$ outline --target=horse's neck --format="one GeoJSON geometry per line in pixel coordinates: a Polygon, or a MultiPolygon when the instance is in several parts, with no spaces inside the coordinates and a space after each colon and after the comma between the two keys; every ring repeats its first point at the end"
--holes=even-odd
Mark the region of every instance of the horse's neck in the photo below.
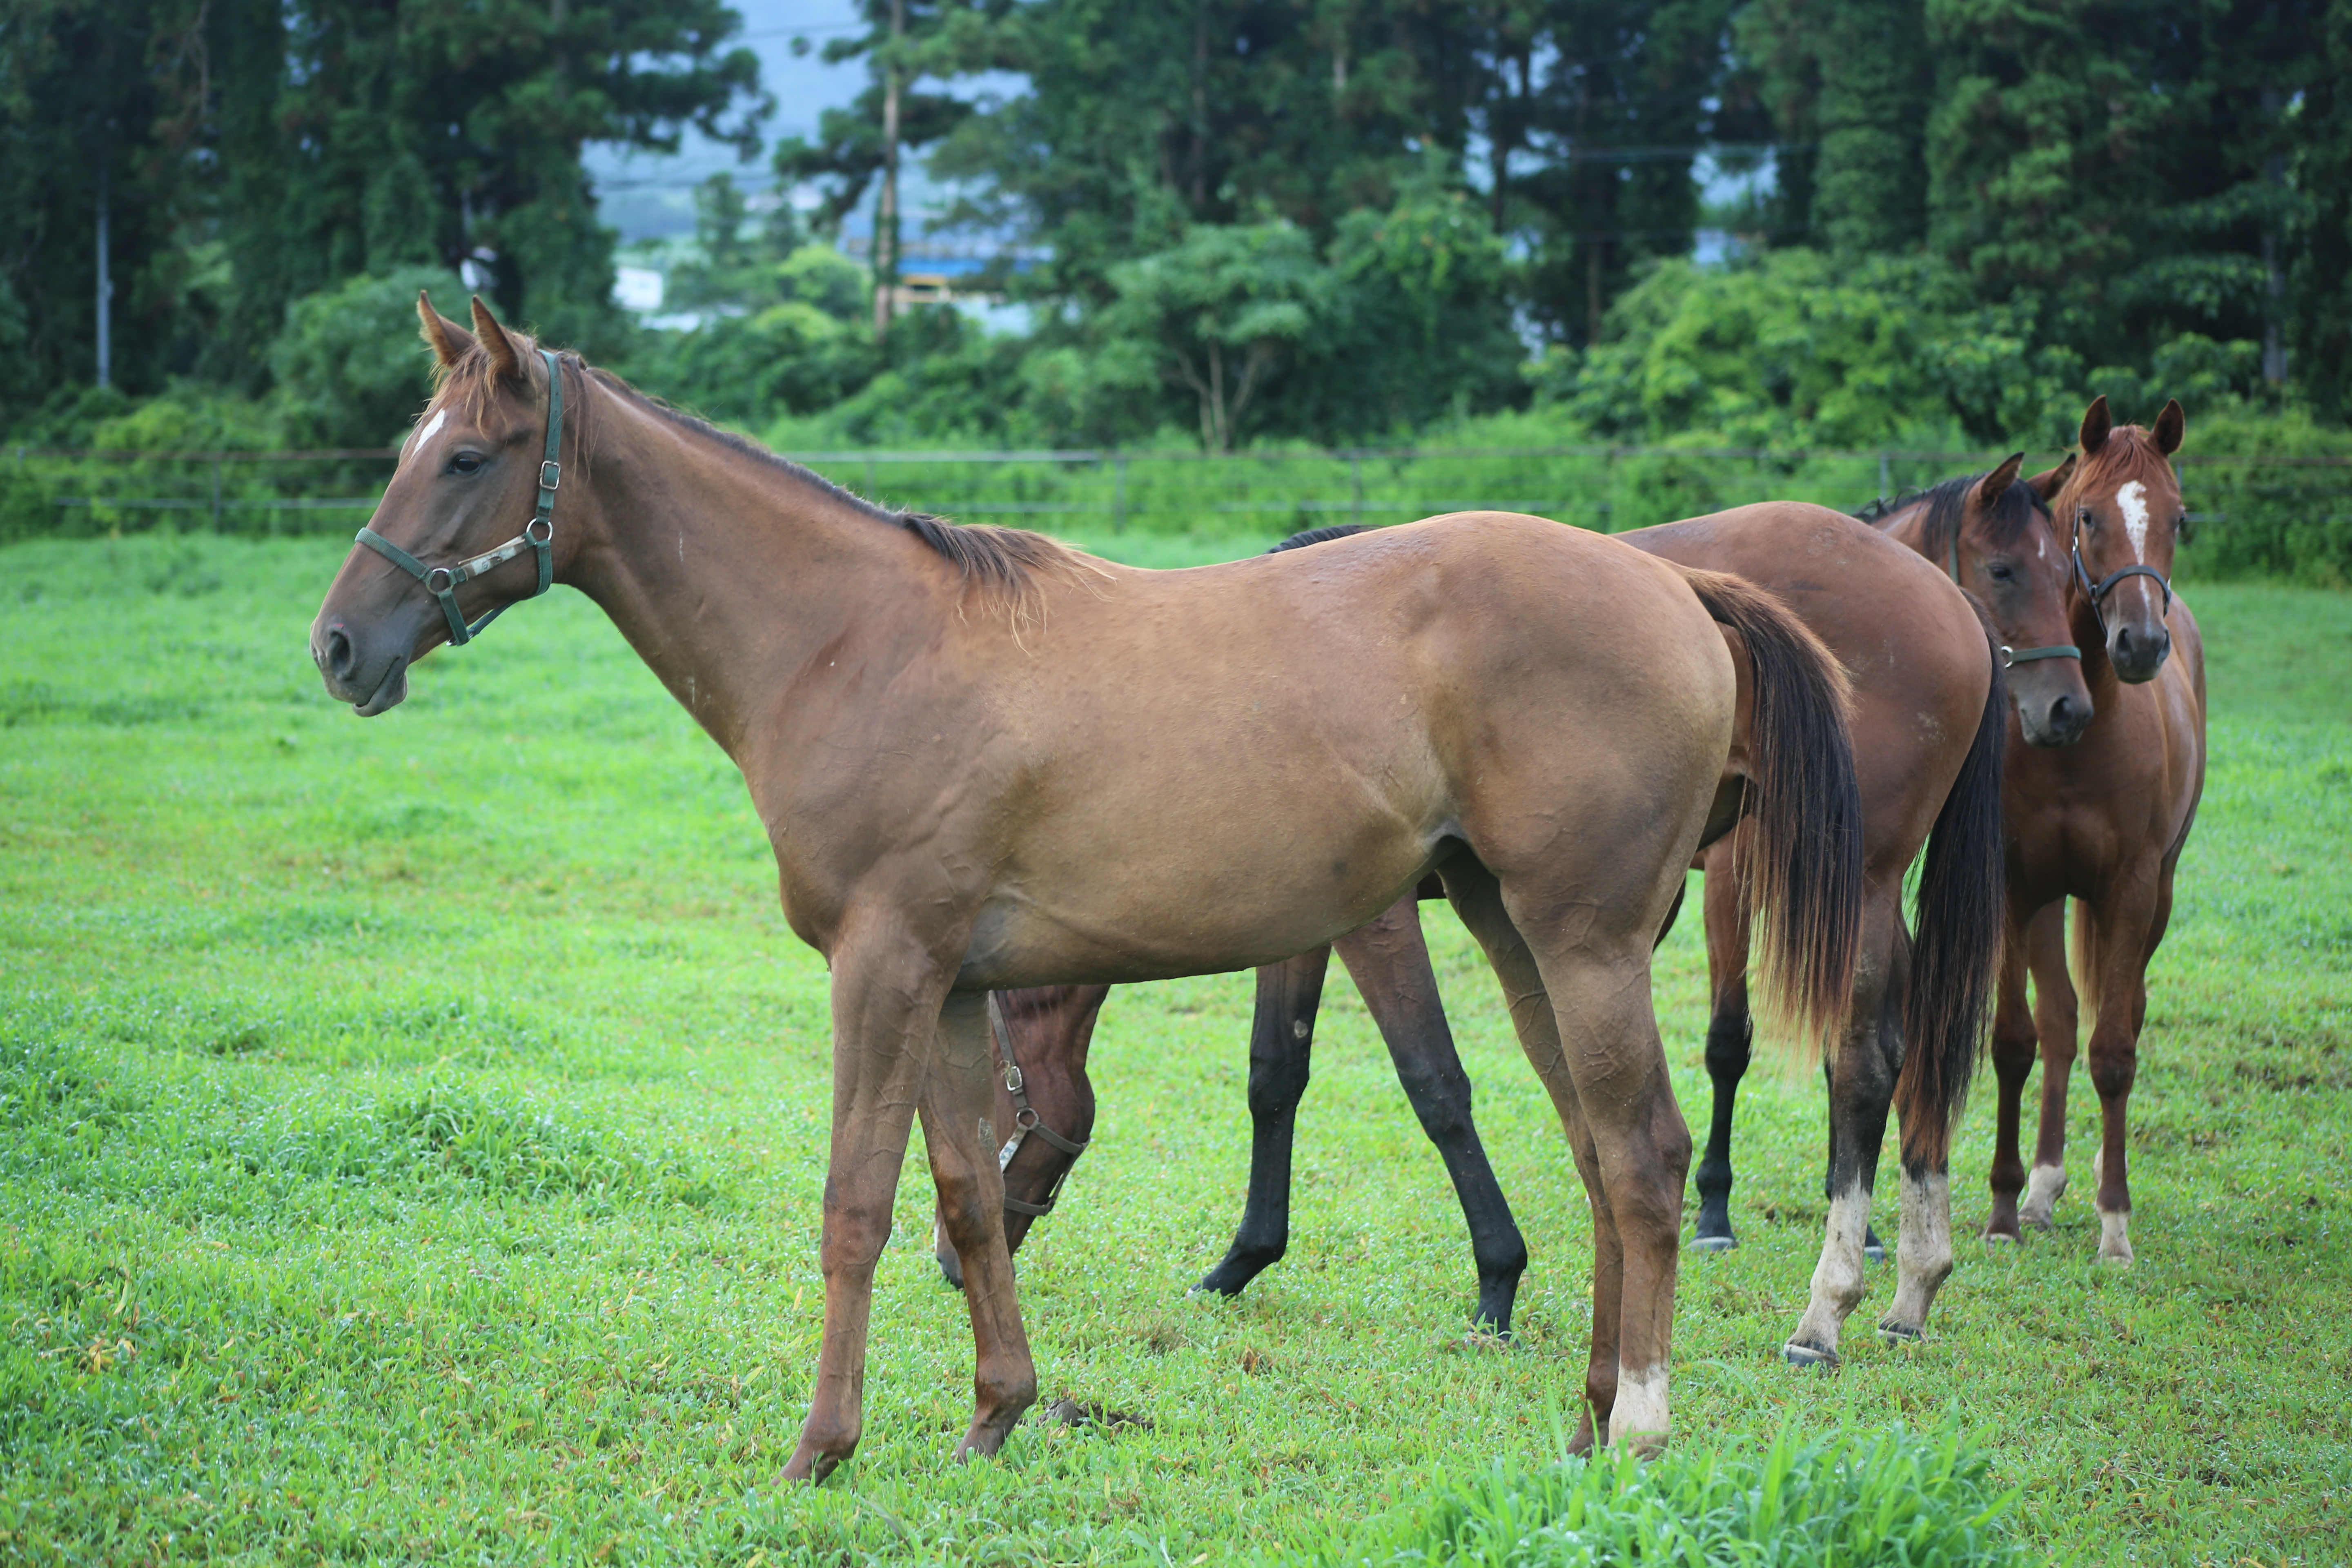
{"type": "Polygon", "coordinates": [[[930,599],[904,533],[758,458],[733,450],[610,395],[603,399],[581,550],[566,578],[600,605],[656,674],[721,747],[750,772],[747,746],[790,711],[793,686],[816,665],[820,651],[893,639],[890,634],[930,599]]]}
{"type": "MultiPolygon", "coordinates": [[[[1924,502],[1916,502],[1895,510],[1881,518],[1875,525],[1895,542],[1925,556],[1931,555],[1925,539],[1925,523],[1929,510],[1924,502]]],[[[1939,560],[1936,563],[1940,566],[1945,563],[1939,560]]]]}

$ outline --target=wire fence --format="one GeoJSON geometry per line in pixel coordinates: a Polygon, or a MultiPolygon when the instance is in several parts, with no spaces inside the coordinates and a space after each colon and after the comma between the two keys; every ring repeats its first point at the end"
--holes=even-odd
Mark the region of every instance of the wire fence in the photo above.
{"type": "MultiPolygon", "coordinates": [[[[968,521],[1016,523],[1083,538],[1129,533],[1275,537],[1305,527],[1344,521],[1380,523],[1461,510],[1515,510],[1612,532],[1766,500],[1806,500],[1843,510],[1993,465],[2000,453],[1885,448],[1862,451],[1597,445],[1510,447],[1276,448],[1213,455],[1176,450],[818,451],[793,455],[824,477],[876,501],[968,521]]],[[[0,538],[121,533],[167,527],[261,535],[349,532],[372,511],[398,455],[393,447],[293,451],[111,451],[20,447],[0,448],[0,538]]],[[[2186,563],[2218,573],[2284,573],[2338,583],[2352,578],[2352,456],[2182,455],[2183,496],[2193,530],[2186,563]]]]}

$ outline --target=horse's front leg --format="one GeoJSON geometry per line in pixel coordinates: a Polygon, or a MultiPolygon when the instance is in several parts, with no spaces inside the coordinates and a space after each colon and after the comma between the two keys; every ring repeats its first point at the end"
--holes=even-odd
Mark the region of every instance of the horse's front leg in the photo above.
{"type": "Polygon", "coordinates": [[[1325,946],[1257,971],[1247,1096],[1252,1121],[1252,1154],[1244,1217],[1226,1255],[1193,1289],[1234,1296],[1286,1252],[1295,1116],[1308,1080],[1313,1029],[1331,950],[1325,946]]]}
{"type": "MultiPolygon", "coordinates": [[[[2094,1160],[2095,1207],[2100,1222],[2099,1260],[2127,1265],[2135,1259],[2128,1234],[2131,1205],[2127,1180],[2127,1106],[2137,1072],[2137,1041],[2146,1013],[2146,968],[2154,952],[2158,899],[2157,876],[2150,872],[2122,878],[2085,910],[2086,982],[2095,1011],[2087,1047],[2091,1079],[2102,1104],[2101,1146],[2094,1160]]],[[[2169,903],[2168,875],[2164,903],[2169,903]]]]}
{"type": "Polygon", "coordinates": [[[890,1231],[892,1204],[915,1113],[936,1048],[940,1016],[952,968],[899,932],[845,943],[831,955],[834,1100],[820,1257],[825,1287],[824,1331],[810,1410],[784,1479],[821,1480],[854,1452],[862,1433],[862,1396],[875,1268],[890,1231]]]}
{"type": "Polygon", "coordinates": [[[1003,1226],[1003,1185],[998,1163],[997,1100],[983,992],[951,994],[940,1013],[937,1049],[920,1100],[927,1149],[938,1192],[938,1214],[959,1259],[976,1346],[975,1413],[956,1455],[993,1454],[1036,1395],[1035,1370],[1017,1305],[1010,1251],[1003,1226]]]}
{"type": "Polygon", "coordinates": [[[1336,949],[1354,980],[1389,1049],[1402,1085],[1423,1130],[1444,1161],[1470,1233],[1481,1288],[1474,1324],[1507,1339],[1517,1289],[1528,1262],[1527,1249],[1477,1133],[1472,1112],[1473,1090],[1450,1033],[1417,911],[1418,896],[1410,894],[1370,924],[1337,941],[1336,949]]]}

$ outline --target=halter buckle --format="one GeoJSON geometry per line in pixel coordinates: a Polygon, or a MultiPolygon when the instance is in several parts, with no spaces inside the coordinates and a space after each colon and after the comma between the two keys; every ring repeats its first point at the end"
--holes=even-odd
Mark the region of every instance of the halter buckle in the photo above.
{"type": "Polygon", "coordinates": [[[1024,1079],[1021,1069],[1017,1064],[1008,1060],[1005,1065],[1004,1080],[1008,1093],[1020,1094],[1024,1087],[1024,1079]]]}
{"type": "Polygon", "coordinates": [[[561,477],[561,464],[553,459],[544,459],[541,465],[540,486],[542,489],[552,492],[559,488],[561,477]]]}

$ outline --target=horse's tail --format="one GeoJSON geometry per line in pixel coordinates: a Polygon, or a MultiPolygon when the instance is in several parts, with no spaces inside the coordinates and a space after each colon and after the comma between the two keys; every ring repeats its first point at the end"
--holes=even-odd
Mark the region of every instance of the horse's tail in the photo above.
{"type": "Polygon", "coordinates": [[[1990,684],[1976,736],[1937,816],[1918,880],[1907,989],[1902,1005],[1906,1056],[1895,1089],[1906,1164],[1942,1167],[1948,1161],[1950,1127],[1958,1118],[1981,1047],[1986,1016],[2000,958],[2004,870],[2002,794],[2009,701],[2005,680],[1989,628],[1990,684]]]}
{"type": "Polygon", "coordinates": [[[1810,1039],[1832,1041],[1841,1030],[1849,1010],[1860,945],[1864,871],[1861,804],[1847,722],[1850,694],[1846,674],[1828,647],[1773,595],[1738,577],[1684,567],[1683,574],[1712,617],[1736,633],[1746,647],[1751,679],[1743,805],[1754,826],[1743,837],[1736,874],[1756,937],[1760,975],[1769,1012],[1810,1039]]]}

